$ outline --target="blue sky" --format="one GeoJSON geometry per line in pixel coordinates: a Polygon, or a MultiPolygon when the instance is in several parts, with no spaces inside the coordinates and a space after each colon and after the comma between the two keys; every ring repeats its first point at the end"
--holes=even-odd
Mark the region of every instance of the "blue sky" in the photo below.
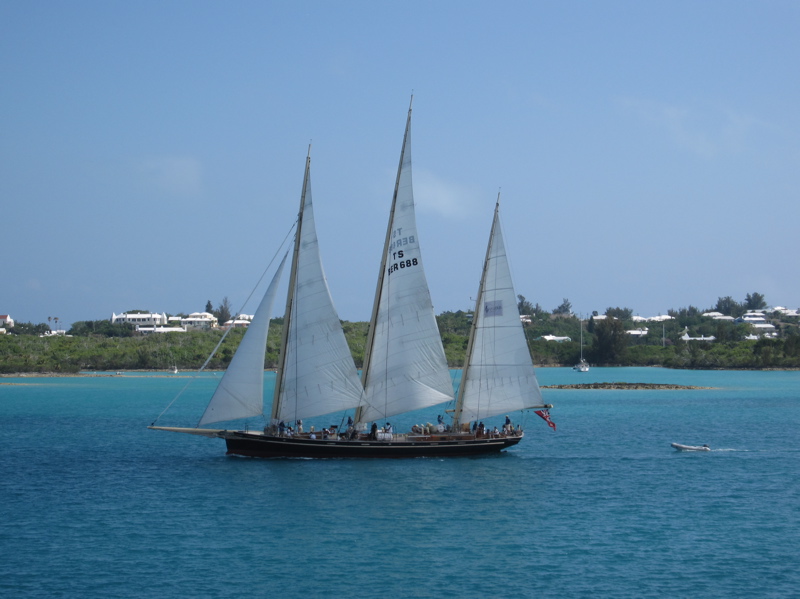
{"type": "Polygon", "coordinates": [[[518,293],[552,311],[566,297],[579,314],[619,306],[646,317],[689,305],[705,309],[727,294],[740,301],[750,292],[764,293],[769,304],[800,308],[800,279],[797,275],[800,172],[800,4],[791,1],[555,2],[352,2],[119,2],[0,2],[0,196],[4,266],[0,280],[0,313],[30,322],[96,320],[133,308],[172,313],[199,311],[227,296],[238,310],[295,218],[308,143],[312,141],[312,188],[323,260],[334,300],[344,320],[368,320],[410,95],[414,91],[413,159],[419,233],[436,311],[469,309],[476,291],[496,194],[501,188],[504,230],[518,293]]]}

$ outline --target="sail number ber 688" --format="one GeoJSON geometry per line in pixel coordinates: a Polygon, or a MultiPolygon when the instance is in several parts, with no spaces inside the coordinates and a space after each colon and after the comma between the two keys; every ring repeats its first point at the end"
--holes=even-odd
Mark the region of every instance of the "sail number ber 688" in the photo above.
{"type": "Polygon", "coordinates": [[[389,249],[392,253],[391,256],[392,263],[387,270],[387,274],[391,275],[395,271],[401,269],[410,268],[418,265],[418,258],[414,258],[410,259],[404,258],[404,250],[393,251],[398,247],[403,246],[410,245],[415,243],[415,235],[402,236],[402,228],[398,228],[392,231],[392,242],[389,249]]]}
{"type": "Polygon", "coordinates": [[[390,265],[387,272],[390,274],[397,270],[407,268],[418,265],[418,258],[404,259],[404,252],[401,250],[392,253],[392,259],[397,261],[390,265]]]}

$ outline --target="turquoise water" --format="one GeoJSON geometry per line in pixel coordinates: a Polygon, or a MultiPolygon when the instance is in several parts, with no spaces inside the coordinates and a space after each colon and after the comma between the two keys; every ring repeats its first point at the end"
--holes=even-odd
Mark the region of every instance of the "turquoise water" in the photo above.
{"type": "MultiPolygon", "coordinates": [[[[788,597],[800,594],[800,434],[800,372],[721,372],[594,368],[585,375],[566,369],[539,369],[541,384],[599,381],[656,382],[711,386],[711,390],[671,391],[543,391],[559,430],[553,432],[536,416],[526,419],[526,438],[519,447],[496,457],[386,461],[338,460],[258,460],[224,456],[224,442],[145,429],[188,381],[183,377],[0,378],[0,436],[3,454],[0,481],[0,597],[230,597],[238,595],[293,597],[353,596],[358,597],[478,597],[490,594],[506,597],[788,597]],[[711,444],[711,453],[678,453],[669,443],[711,444]]],[[[182,395],[159,424],[194,425],[217,380],[210,374],[182,395]]],[[[409,418],[435,420],[436,410],[409,418]]]]}

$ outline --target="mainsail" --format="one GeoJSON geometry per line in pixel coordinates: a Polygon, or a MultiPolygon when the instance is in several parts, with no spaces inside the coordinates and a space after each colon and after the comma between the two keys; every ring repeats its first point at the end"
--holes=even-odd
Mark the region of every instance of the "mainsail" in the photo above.
{"type": "Polygon", "coordinates": [[[271,315],[279,281],[286,260],[284,256],[239,346],[199,422],[199,427],[206,424],[256,416],[263,414],[263,392],[264,366],[268,331],[271,315]]]}
{"type": "Polygon", "coordinates": [[[284,323],[284,338],[271,415],[273,419],[294,420],[355,408],[363,394],[363,388],[330,294],[321,261],[313,213],[310,179],[310,155],[307,160],[300,206],[284,323]]]}
{"type": "Polygon", "coordinates": [[[357,414],[356,421],[367,422],[453,400],[452,384],[423,267],[416,225],[412,184],[411,157],[411,108],[409,108],[405,133],[377,288],[365,360],[363,379],[366,391],[366,401],[357,414]]]}
{"type": "Polygon", "coordinates": [[[454,419],[456,424],[479,420],[499,414],[540,406],[542,397],[520,319],[500,224],[498,195],[487,253],[476,306],[468,350],[467,361],[463,372],[454,419]]]}

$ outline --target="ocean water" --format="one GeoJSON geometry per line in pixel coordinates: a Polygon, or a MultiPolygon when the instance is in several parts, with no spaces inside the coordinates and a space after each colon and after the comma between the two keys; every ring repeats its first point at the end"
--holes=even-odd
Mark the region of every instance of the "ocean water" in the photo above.
{"type": "MultiPolygon", "coordinates": [[[[800,372],[724,372],[594,368],[584,375],[567,369],[538,369],[541,384],[599,381],[657,382],[714,387],[706,390],[660,391],[544,390],[557,431],[535,416],[526,418],[526,440],[504,455],[476,458],[395,460],[267,460],[226,457],[223,441],[146,429],[188,380],[179,375],[59,378],[0,378],[0,510],[0,596],[53,598],[290,597],[584,597],[642,598],[647,597],[795,597],[800,595],[800,372]],[[670,442],[712,445],[709,453],[680,453],[670,449],[670,442]]],[[[217,380],[213,375],[197,380],[158,423],[194,426],[217,380]]],[[[436,410],[412,418],[435,420],[436,410]]]]}

